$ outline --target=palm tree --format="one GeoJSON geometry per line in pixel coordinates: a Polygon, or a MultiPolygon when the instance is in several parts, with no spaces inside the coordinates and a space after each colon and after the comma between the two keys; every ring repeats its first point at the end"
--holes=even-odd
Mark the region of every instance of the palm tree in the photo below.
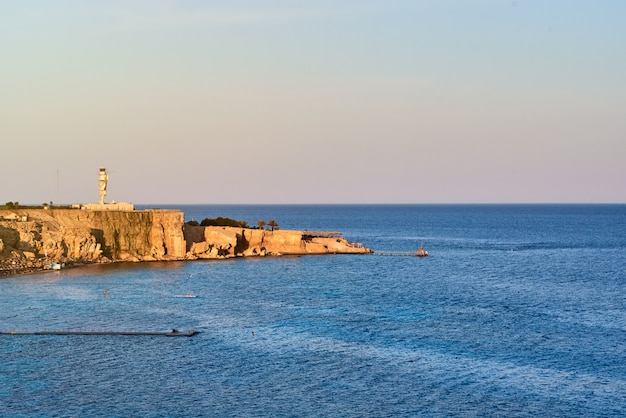
{"type": "Polygon", "coordinates": [[[266,225],[266,222],[263,220],[259,220],[257,223],[258,228],[263,230],[265,225],[266,225]]]}
{"type": "Polygon", "coordinates": [[[269,220],[267,223],[268,227],[269,225],[271,229],[271,231],[273,231],[278,228],[278,225],[275,220],[269,220]]]}

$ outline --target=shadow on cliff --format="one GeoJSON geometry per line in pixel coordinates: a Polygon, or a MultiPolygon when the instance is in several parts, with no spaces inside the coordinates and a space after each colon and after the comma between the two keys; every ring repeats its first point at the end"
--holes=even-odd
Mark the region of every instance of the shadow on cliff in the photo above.
{"type": "MultiPolygon", "coordinates": [[[[214,228],[218,229],[221,227],[213,226],[200,226],[185,224],[183,231],[184,238],[186,242],[186,251],[189,252],[195,243],[207,242],[206,233],[206,228],[214,228]]],[[[228,245],[224,248],[215,248],[217,256],[225,257],[232,254],[241,254],[250,248],[250,241],[246,238],[244,230],[240,232],[236,233],[234,241],[234,250],[233,247],[233,242],[226,242],[228,245]]],[[[209,243],[207,247],[209,252],[217,246],[213,243],[209,243]]],[[[232,227],[224,227],[227,228],[236,229],[232,227]]]]}
{"type": "Polygon", "coordinates": [[[91,228],[90,231],[94,237],[96,241],[96,243],[100,244],[100,248],[102,252],[101,255],[113,261],[115,255],[113,249],[115,245],[111,246],[107,245],[107,241],[105,237],[104,231],[101,229],[97,229],[91,228]]]}
{"type": "Polygon", "coordinates": [[[183,232],[184,238],[186,242],[186,249],[187,253],[191,249],[193,244],[206,241],[205,237],[204,232],[206,228],[205,226],[197,226],[193,225],[185,224],[183,228],[183,232]]]}
{"type": "MultiPolygon", "coordinates": [[[[0,239],[2,240],[4,248],[2,252],[6,254],[11,252],[13,250],[33,252],[37,252],[37,250],[31,243],[21,240],[19,232],[15,229],[5,227],[0,225],[0,239]]],[[[34,232],[34,239],[41,239],[41,235],[34,232]]]]}
{"type": "Polygon", "coordinates": [[[250,242],[246,239],[244,231],[242,231],[239,237],[239,234],[238,237],[236,245],[234,250],[235,254],[240,254],[244,253],[244,251],[248,250],[250,246],[250,242]]]}

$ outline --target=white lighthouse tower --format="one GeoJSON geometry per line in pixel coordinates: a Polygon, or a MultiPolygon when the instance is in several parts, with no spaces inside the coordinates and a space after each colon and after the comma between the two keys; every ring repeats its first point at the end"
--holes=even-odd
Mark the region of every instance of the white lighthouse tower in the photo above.
{"type": "Polygon", "coordinates": [[[101,166],[99,173],[99,198],[98,203],[102,205],[107,194],[108,175],[105,168],[101,166]]]}
{"type": "Polygon", "coordinates": [[[117,202],[114,200],[109,203],[105,203],[105,198],[108,193],[108,181],[109,177],[105,167],[100,167],[98,178],[98,203],[93,203],[81,204],[79,205],[81,209],[103,211],[103,210],[112,211],[134,211],[134,206],[132,203],[122,202],[117,202]]]}

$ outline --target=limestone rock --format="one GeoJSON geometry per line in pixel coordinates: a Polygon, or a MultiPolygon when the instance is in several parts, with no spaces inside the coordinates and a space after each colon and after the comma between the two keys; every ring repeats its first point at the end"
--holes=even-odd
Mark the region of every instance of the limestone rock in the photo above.
{"type": "Polygon", "coordinates": [[[30,271],[42,268],[51,262],[95,262],[175,260],[204,258],[211,259],[238,257],[343,253],[370,253],[369,249],[351,243],[334,233],[311,233],[294,230],[269,230],[234,227],[209,227],[185,225],[183,212],[175,210],[107,211],[72,209],[18,209],[9,213],[0,210],[0,276],[16,271],[30,271]]]}
{"type": "Polygon", "coordinates": [[[19,241],[20,236],[19,232],[15,229],[16,223],[12,222],[2,222],[0,225],[0,238],[3,242],[5,247],[11,248],[16,247],[19,241]]]}
{"type": "Polygon", "coordinates": [[[247,256],[284,255],[324,254],[339,253],[370,253],[369,249],[351,243],[340,237],[311,237],[305,232],[294,230],[278,230],[272,231],[234,227],[196,226],[192,227],[186,226],[185,235],[188,245],[187,259],[204,258],[223,258],[247,256]]]}
{"type": "Polygon", "coordinates": [[[180,211],[151,210],[147,211],[94,211],[73,209],[29,210],[24,209],[15,211],[18,216],[26,215],[29,220],[25,222],[11,221],[0,221],[0,237],[3,243],[0,253],[0,258],[23,257],[25,252],[34,254],[35,257],[58,261],[78,260],[85,261],[111,260],[116,261],[131,261],[181,259],[185,256],[185,244],[183,232],[184,214],[180,211]]]}

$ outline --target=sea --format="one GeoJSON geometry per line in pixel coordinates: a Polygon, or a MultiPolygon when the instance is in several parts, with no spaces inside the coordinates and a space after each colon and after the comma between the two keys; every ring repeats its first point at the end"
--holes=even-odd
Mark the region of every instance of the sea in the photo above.
{"type": "Polygon", "coordinates": [[[626,205],[562,205],[154,205],[150,207],[184,210],[187,221],[222,216],[257,224],[258,220],[273,220],[283,229],[342,232],[345,238],[371,248],[374,254],[270,257],[96,265],[0,279],[0,331],[199,331],[194,337],[103,335],[0,335],[0,416],[13,417],[621,417],[626,416],[626,205]],[[423,258],[410,255],[422,245],[431,255],[423,258]]]}

